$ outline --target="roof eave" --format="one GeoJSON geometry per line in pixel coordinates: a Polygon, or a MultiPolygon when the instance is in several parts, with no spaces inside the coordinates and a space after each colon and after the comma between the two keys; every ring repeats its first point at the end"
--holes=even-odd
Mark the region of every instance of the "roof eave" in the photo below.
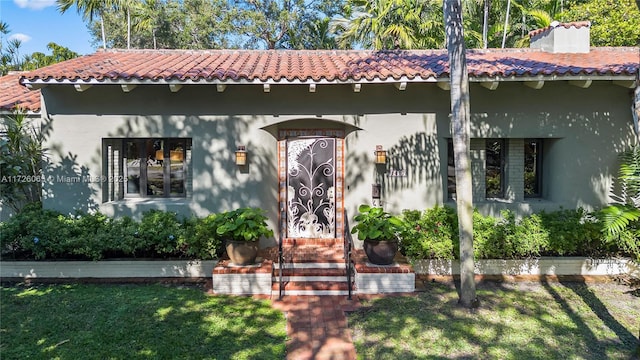
{"type": "MultiPolygon", "coordinates": [[[[261,85],[267,84],[272,85],[307,85],[311,84],[326,85],[377,84],[414,83],[428,83],[449,82],[449,77],[429,77],[425,78],[418,76],[410,78],[406,76],[397,78],[351,79],[344,80],[338,79],[295,79],[291,80],[285,79],[275,80],[270,78],[266,80],[258,79],[166,79],[113,79],[109,78],[99,79],[94,78],[88,79],[35,79],[31,80],[24,78],[20,82],[32,91],[49,85],[178,85],[261,85]]],[[[579,74],[561,75],[554,74],[548,75],[520,76],[516,75],[506,76],[469,76],[469,82],[491,82],[554,81],[581,80],[606,81],[614,80],[631,81],[637,80],[637,74],[579,74]]]]}

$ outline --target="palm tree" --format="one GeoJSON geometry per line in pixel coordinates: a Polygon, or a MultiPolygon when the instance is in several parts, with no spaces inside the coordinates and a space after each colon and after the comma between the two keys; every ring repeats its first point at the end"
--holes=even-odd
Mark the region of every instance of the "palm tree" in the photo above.
{"type": "Polygon", "coordinates": [[[57,0],[58,9],[61,13],[65,13],[69,8],[75,5],[79,14],[82,14],[84,20],[93,21],[95,16],[100,17],[103,48],[106,48],[106,37],[104,25],[102,18],[103,12],[108,8],[114,5],[114,0],[57,0]]]}
{"type": "Polygon", "coordinates": [[[444,34],[441,26],[435,26],[437,17],[438,1],[428,0],[351,0],[347,18],[338,18],[333,21],[334,32],[338,33],[337,39],[340,46],[344,48],[349,48],[356,44],[366,48],[379,49],[387,49],[402,48],[407,49],[440,47],[444,41],[444,34]]]}
{"type": "Polygon", "coordinates": [[[444,0],[444,17],[450,68],[450,85],[455,167],[457,203],[457,210],[459,222],[460,276],[461,281],[459,299],[460,304],[465,307],[470,308],[477,305],[475,278],[474,280],[473,218],[472,182],[470,160],[470,106],[468,72],[467,72],[463,29],[461,0],[444,0]]]}
{"type": "Polygon", "coordinates": [[[156,32],[157,30],[157,20],[160,15],[158,14],[159,10],[159,5],[158,0],[144,0],[133,4],[135,5],[131,8],[135,22],[134,28],[138,31],[151,31],[153,47],[155,50],[157,46],[156,32]]]}

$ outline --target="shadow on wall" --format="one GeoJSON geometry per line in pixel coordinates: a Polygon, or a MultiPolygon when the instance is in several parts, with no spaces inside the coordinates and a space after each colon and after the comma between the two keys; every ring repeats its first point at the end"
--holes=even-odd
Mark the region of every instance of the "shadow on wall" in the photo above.
{"type": "Polygon", "coordinates": [[[439,154],[437,134],[428,134],[424,132],[420,132],[408,136],[404,136],[399,140],[397,144],[388,149],[388,162],[385,174],[379,174],[378,179],[382,185],[382,188],[390,190],[409,189],[414,187],[419,184],[431,179],[437,179],[440,175],[440,158],[439,154]]]}
{"type": "Polygon", "coordinates": [[[65,155],[59,154],[60,161],[54,164],[45,164],[43,167],[45,178],[43,190],[43,198],[48,202],[48,207],[52,207],[62,212],[68,213],[83,212],[93,212],[98,210],[99,204],[94,200],[98,193],[98,187],[100,183],[100,175],[92,174],[87,166],[78,164],[77,155],[70,153],[65,155]]]}

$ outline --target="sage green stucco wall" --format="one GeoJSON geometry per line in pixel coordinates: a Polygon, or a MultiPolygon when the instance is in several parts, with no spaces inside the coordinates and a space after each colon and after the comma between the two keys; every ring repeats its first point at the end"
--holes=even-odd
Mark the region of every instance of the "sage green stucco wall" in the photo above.
{"type": "MultiPolygon", "coordinates": [[[[102,139],[110,137],[189,137],[193,139],[192,157],[193,193],[183,200],[131,200],[103,203],[99,183],[53,181],[45,187],[45,207],[65,211],[98,209],[110,215],[135,214],[150,208],[170,209],[181,213],[202,215],[241,206],[258,206],[268,210],[272,219],[277,219],[277,141],[261,127],[301,118],[305,127],[316,128],[330,126],[324,120],[344,122],[361,128],[347,136],[345,170],[345,205],[352,215],[359,204],[371,202],[371,184],[378,182],[383,186],[383,206],[394,213],[406,208],[418,209],[448,202],[446,194],[446,140],[450,137],[449,114],[449,93],[432,84],[409,84],[404,92],[389,84],[363,85],[361,93],[354,93],[349,85],[318,85],[316,93],[310,93],[305,85],[273,85],[269,94],[257,85],[230,85],[220,94],[214,86],[186,85],[178,93],[171,93],[166,85],[141,85],[127,94],[117,85],[100,85],[78,93],[70,86],[52,85],[43,89],[44,107],[51,130],[47,145],[51,155],[51,167],[46,174],[53,176],[85,173],[96,177],[102,175],[102,139]],[[238,144],[246,145],[250,158],[249,170],[243,173],[233,164],[233,152],[238,144]],[[372,164],[375,145],[382,145],[389,153],[388,166],[380,168],[372,164]],[[389,176],[392,169],[405,171],[406,177],[389,176]]],[[[633,142],[630,90],[597,80],[589,89],[582,89],[560,81],[546,83],[542,90],[535,90],[518,83],[503,83],[493,91],[471,84],[472,134],[474,138],[545,138],[543,198],[519,202],[486,201],[474,204],[485,212],[494,214],[507,207],[524,213],[545,208],[598,207],[607,202],[607,194],[617,167],[616,156],[633,142]]]]}

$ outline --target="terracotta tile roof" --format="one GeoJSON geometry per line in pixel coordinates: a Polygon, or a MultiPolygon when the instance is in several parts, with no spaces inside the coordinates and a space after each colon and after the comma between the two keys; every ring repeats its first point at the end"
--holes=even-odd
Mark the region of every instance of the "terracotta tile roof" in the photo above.
{"type": "Polygon", "coordinates": [[[573,27],[577,29],[584,27],[591,27],[591,21],[580,21],[578,22],[560,23],[556,22],[547,27],[534,30],[529,32],[529,37],[533,37],[538,35],[549,31],[555,28],[562,27],[566,29],[573,27]]]}
{"type": "MultiPolygon", "coordinates": [[[[107,50],[49,66],[25,74],[23,81],[52,83],[89,81],[106,83],[129,81],[152,82],[182,82],[186,81],[221,82],[361,82],[405,80],[416,81],[448,78],[449,72],[448,57],[446,50],[398,51],[374,51],[258,50],[205,50],[201,51],[179,50],[107,50]]],[[[469,76],[479,78],[580,75],[595,76],[603,75],[622,76],[636,76],[640,66],[640,48],[594,48],[587,54],[554,54],[533,49],[469,50],[467,55],[469,76]]]]}
{"type": "Polygon", "coordinates": [[[19,79],[24,74],[20,73],[12,74],[0,77],[0,111],[13,111],[17,106],[27,111],[36,112],[40,111],[40,91],[31,91],[19,83],[19,79]]]}

